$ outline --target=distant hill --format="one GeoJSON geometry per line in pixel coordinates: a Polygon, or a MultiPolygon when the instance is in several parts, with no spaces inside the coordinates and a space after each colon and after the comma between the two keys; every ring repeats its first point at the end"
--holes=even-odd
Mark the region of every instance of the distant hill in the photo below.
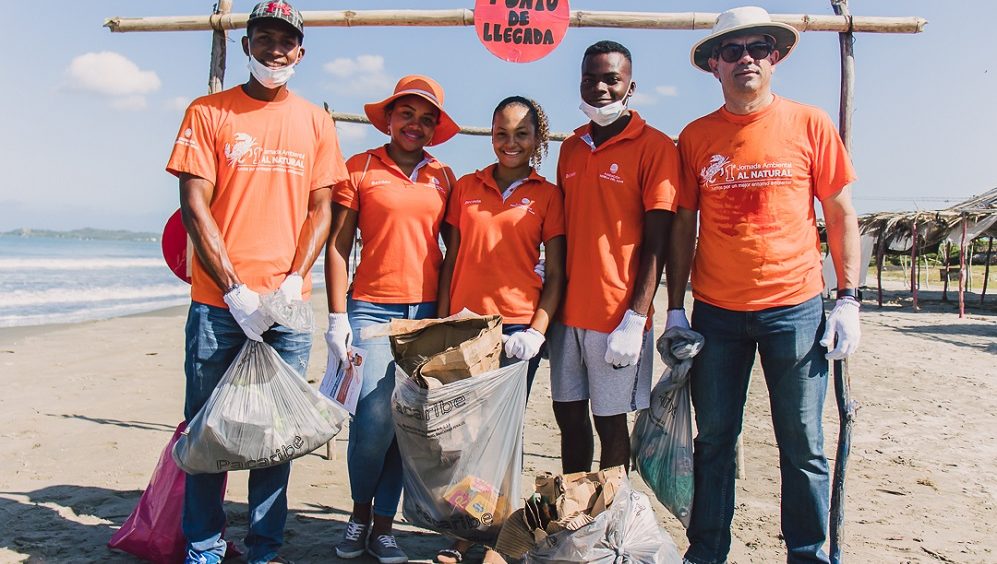
{"type": "Polygon", "coordinates": [[[123,230],[108,230],[87,228],[65,231],[23,228],[0,233],[0,237],[16,237],[76,239],[83,240],[143,241],[160,241],[160,234],[147,232],[139,232],[123,230]]]}

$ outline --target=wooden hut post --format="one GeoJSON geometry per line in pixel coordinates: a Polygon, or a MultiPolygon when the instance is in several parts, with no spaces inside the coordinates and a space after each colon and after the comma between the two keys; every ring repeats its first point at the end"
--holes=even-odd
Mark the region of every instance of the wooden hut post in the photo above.
{"type": "Polygon", "coordinates": [[[949,283],[949,261],[951,244],[947,239],[944,246],[945,250],[945,256],[943,266],[943,289],[942,302],[948,302],[948,298],[947,294],[949,283]]]}
{"type": "Polygon", "coordinates": [[[877,243],[877,254],[876,258],[877,274],[878,302],[878,306],[882,309],[883,303],[883,291],[882,276],[885,254],[885,234],[886,230],[884,225],[880,232],[877,243]]]}
{"type": "Polygon", "coordinates": [[[227,33],[220,23],[221,17],[231,12],[232,0],[219,0],[215,11],[210,20],[213,28],[208,90],[209,94],[220,92],[224,87],[224,79],[226,64],[226,51],[227,33]]]}
{"type": "Polygon", "coordinates": [[[988,247],[986,255],[984,276],[980,299],[980,305],[984,303],[989,278],[991,258],[992,254],[994,237],[990,236],[989,239],[988,247]]]}
{"type": "Polygon", "coordinates": [[[918,311],[918,285],[919,279],[918,275],[917,252],[918,235],[917,228],[917,217],[915,216],[912,222],[911,270],[910,272],[911,278],[910,282],[913,301],[913,311],[918,311]]]}
{"type": "Polygon", "coordinates": [[[959,295],[958,299],[959,305],[959,317],[964,318],[965,306],[964,299],[966,272],[966,264],[965,257],[968,219],[964,214],[962,220],[962,230],[959,251],[960,264],[959,279],[959,295]]]}

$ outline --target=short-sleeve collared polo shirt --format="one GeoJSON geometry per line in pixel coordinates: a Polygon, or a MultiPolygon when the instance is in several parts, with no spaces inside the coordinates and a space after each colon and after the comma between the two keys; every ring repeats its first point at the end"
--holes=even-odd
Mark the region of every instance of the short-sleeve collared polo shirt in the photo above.
{"type": "Polygon", "coordinates": [[[334,187],[333,202],[358,211],[358,226],[362,245],[360,261],[356,269],[352,290],[354,299],[379,303],[422,303],[436,300],[442,254],[439,244],[440,225],[444,217],[448,196],[455,181],[453,173],[449,167],[427,154],[425,159],[408,177],[392,160],[383,146],[353,156],[346,163],[350,178],[334,187]]]}
{"type": "Polygon", "coordinates": [[[460,178],[451,195],[446,221],[460,231],[460,245],[450,289],[451,314],[466,308],[478,314],[501,314],[504,323],[529,324],[538,306],[543,283],[540,277],[534,270],[540,258],[540,244],[564,234],[563,200],[559,189],[534,171],[504,197],[494,178],[495,164],[460,178]]]}
{"type": "Polygon", "coordinates": [[[645,212],[652,210],[675,211],[680,181],[680,162],[678,152],[671,138],[647,124],[635,111],[631,110],[631,119],[623,131],[595,148],[590,141],[590,125],[581,126],[562,144],[558,165],[558,184],[564,194],[567,244],[567,286],[561,310],[561,320],[568,326],[610,333],[619,324],[631,302],[639,266],[645,212]]]}

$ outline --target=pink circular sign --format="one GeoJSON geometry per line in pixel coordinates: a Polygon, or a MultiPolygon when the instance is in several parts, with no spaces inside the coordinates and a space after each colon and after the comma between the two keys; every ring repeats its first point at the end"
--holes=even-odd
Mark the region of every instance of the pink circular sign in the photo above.
{"type": "Polygon", "coordinates": [[[474,11],[475,29],[480,41],[492,54],[506,61],[518,63],[525,63],[535,61],[551,53],[561,42],[568,28],[570,13],[569,0],[476,0],[474,11]]]}

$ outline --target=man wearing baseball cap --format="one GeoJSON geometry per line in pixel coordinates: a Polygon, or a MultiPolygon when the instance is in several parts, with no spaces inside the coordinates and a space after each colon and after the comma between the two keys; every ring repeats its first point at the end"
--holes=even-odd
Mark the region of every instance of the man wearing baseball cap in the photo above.
{"type": "MultiPolygon", "coordinates": [[[[331,218],[331,186],[347,177],[334,125],[326,112],[288,90],[286,84],[304,55],[302,15],[285,1],[268,0],[254,6],[242,44],[251,76],[245,84],[195,100],[186,111],[166,170],[179,178],[182,218],[197,254],[193,257],[191,304],[186,325],[186,379],[185,418],[189,421],[198,413],[247,339],[266,342],[304,378],[311,346],[311,335],[276,324],[260,309],[260,295],[277,291],[289,300],[308,300],[311,288],[310,271],[327,240],[331,218]]],[[[249,470],[249,518],[246,542],[249,563],[287,562],[279,556],[287,512],[286,492],[291,464],[249,470]]],[[[226,516],[222,506],[225,473],[187,475],[182,526],[188,542],[186,563],[213,564],[224,559],[226,544],[221,538],[226,516]]]]}
{"type": "Polygon", "coordinates": [[[829,562],[823,549],[828,519],[829,476],[823,445],[821,417],[828,379],[828,359],[841,359],[855,351],[860,337],[858,285],[860,264],[858,227],[849,188],[856,174],[831,119],[819,109],[776,96],[770,89],[775,66],[790,55],[800,36],[792,26],[774,22],[762,8],[741,7],[720,14],[711,34],[692,48],[692,65],[720,80],[725,105],[688,125],[679,136],[679,148],[683,161],[683,189],[673,227],[668,266],[669,308],[666,325],[688,327],[683,306],[686,279],[691,266],[693,291],[692,328],[704,336],[706,345],[693,362],[691,385],[698,432],[694,446],[695,489],[686,562],[708,564],[727,562],[734,508],[735,446],[742,422],[752,363],[758,350],[769,394],[773,424],[780,454],[782,531],[790,562],[829,562]],[[826,321],[822,299],[821,255],[813,198],[820,200],[838,281],[837,302],[826,321]],[[693,258],[699,211],[698,247],[693,258]]]}

